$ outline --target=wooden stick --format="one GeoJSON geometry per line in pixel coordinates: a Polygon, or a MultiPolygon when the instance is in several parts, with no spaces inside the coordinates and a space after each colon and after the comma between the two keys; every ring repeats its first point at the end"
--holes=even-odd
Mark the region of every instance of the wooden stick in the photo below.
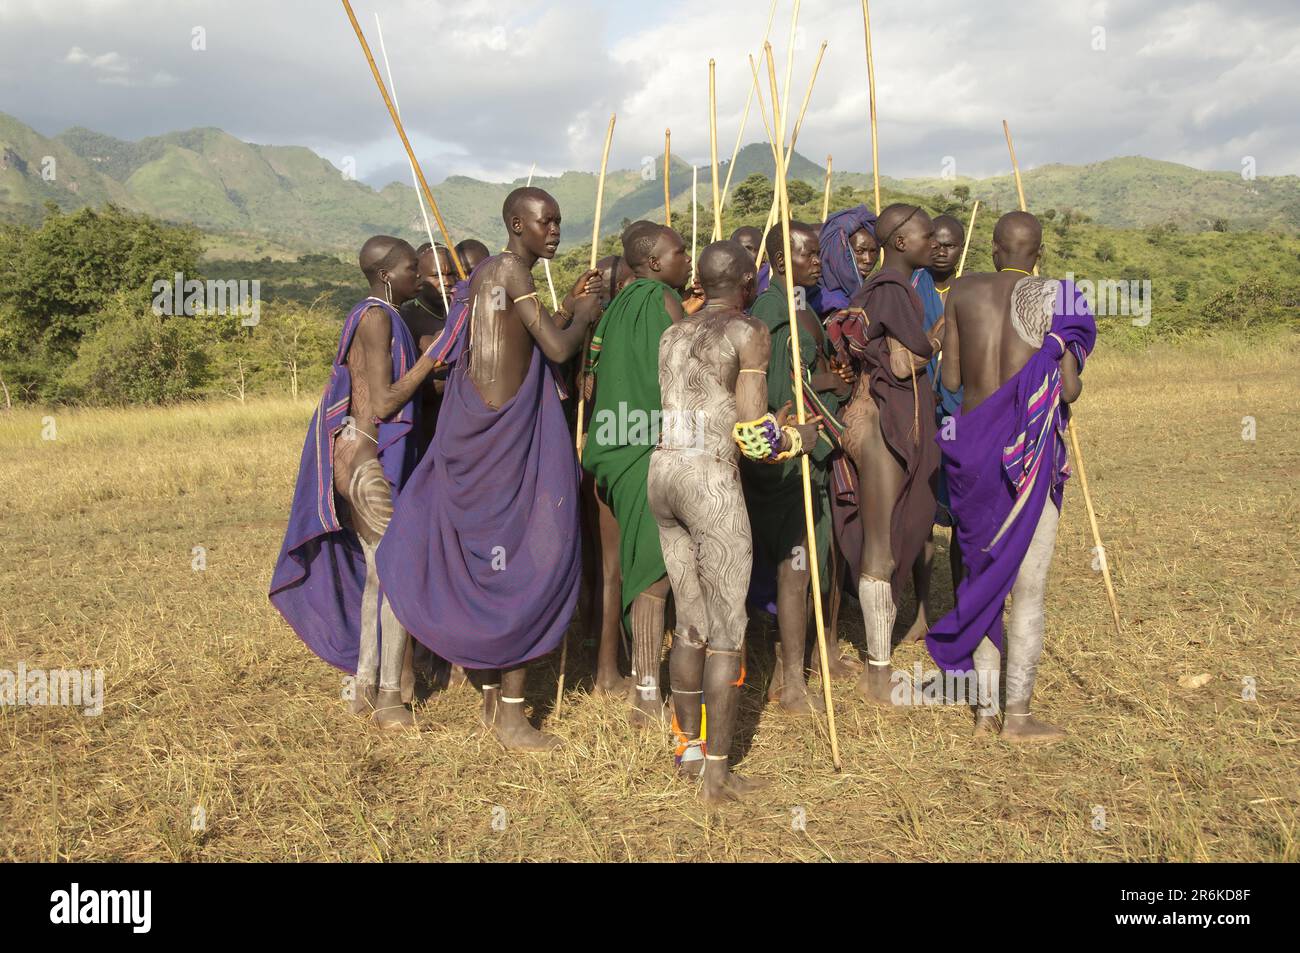
{"type": "MultiPolygon", "coordinates": [[[[794,154],[794,150],[819,72],[820,67],[828,44],[824,41],[820,49],[809,84],[802,102],[800,112],[792,133],[790,145],[785,153],[784,168],[788,168],[794,154]]],[[[779,213],[778,195],[775,188],[773,202],[764,232],[757,261],[761,266],[767,236],[777,220],[779,213]]]]}
{"type": "Polygon", "coordinates": [[[823,205],[822,216],[822,222],[824,223],[828,220],[832,183],[832,171],[833,157],[828,154],[827,161],[826,174],[823,205]]]}
{"type": "MultiPolygon", "coordinates": [[[[550,260],[544,258],[542,261],[544,273],[547,281],[550,297],[552,304],[552,311],[558,310],[559,306],[558,299],[553,281],[550,265],[550,260]]],[[[525,186],[530,188],[535,174],[536,163],[534,162],[531,167],[529,176],[525,186]]]]}
{"type": "MultiPolygon", "coordinates": [[[[721,207],[724,212],[729,195],[729,190],[736,164],[756,87],[750,87],[744,112],[729,165],[722,193],[721,207]]],[[[772,0],[769,12],[769,16],[762,43],[768,42],[776,8],[777,0],[772,0]]],[[[721,234],[721,225],[718,232],[721,234]]],[[[762,48],[760,44],[760,54],[762,48]]]]}
{"type": "Polygon", "coordinates": [[[695,282],[697,271],[696,265],[698,241],[698,166],[692,166],[692,243],[691,247],[692,267],[691,282],[693,287],[695,282]]]}
{"type": "Polygon", "coordinates": [[[874,76],[874,65],[868,0],[862,0],[869,85],[871,138],[874,187],[875,213],[879,215],[881,208],[881,198],[879,174],[877,124],[877,103],[874,76]]]}
{"type": "Polygon", "coordinates": [[[716,100],[716,63],[714,59],[709,59],[709,113],[712,174],[712,195],[714,219],[712,238],[715,242],[721,240],[721,204],[719,182],[716,100]]]}
{"type": "Polygon", "coordinates": [[[964,272],[967,255],[970,245],[980,201],[976,199],[972,208],[970,222],[966,232],[962,255],[959,264],[955,277],[960,278],[964,272]]]}
{"type": "MultiPolygon", "coordinates": [[[[616,122],[616,115],[612,115],[607,130],[602,156],[598,185],[589,269],[595,270],[598,259],[598,248],[605,181],[611,145],[616,122]]],[[[586,387],[585,363],[590,345],[590,330],[579,354],[579,369],[576,377],[579,394],[575,448],[579,461],[582,455],[585,417],[586,387]]],[[[567,630],[562,642],[554,715],[558,718],[562,710],[563,694],[566,677],[568,638],[567,630]]]]}
{"type": "MultiPolygon", "coordinates": [[[[837,771],[842,769],[838,747],[820,583],[820,572],[817,553],[809,454],[800,455],[807,547],[810,569],[815,621],[821,665],[824,701],[827,713],[833,765],[837,771]]],[[[802,368],[798,335],[797,312],[792,268],[785,268],[785,283],[789,313],[796,413],[800,424],[806,423],[802,368]]],[[[783,252],[787,263],[791,261],[790,219],[789,197],[785,175],[785,162],[779,142],[774,142],[778,162],[776,187],[779,194],[783,227],[783,252]]],[[[765,48],[771,94],[774,102],[774,129],[784,139],[784,108],[778,101],[776,70],[772,50],[769,43],[765,48]]]]}
{"type": "Polygon", "coordinates": [[[448,229],[422,171],[393,102],[384,83],[365,37],[348,0],[341,0],[371,70],[372,74],[416,174],[421,188],[447,245],[449,253],[460,279],[467,277],[464,267],[456,251],[448,229]]]}
{"type": "MultiPolygon", "coordinates": [[[[1079,472],[1081,488],[1093,538],[1117,634],[1122,635],[1121,618],[1104,545],[1101,537],[1092,497],[1087,479],[1083,456],[1077,434],[1077,429],[1072,418],[1066,425],[1075,462],[1079,472]]],[[[1021,211],[1028,212],[1020,172],[1008,124],[1004,119],[1003,124],[1012,163],[1021,211]]],[[[1034,270],[1036,275],[1038,271],[1037,265],[1034,270]]]]}
{"type": "Polygon", "coordinates": [[[671,129],[665,129],[665,146],[663,170],[665,214],[665,226],[671,228],[672,215],[671,210],[671,187],[670,183],[671,175],[670,171],[671,151],[671,129]]]}
{"type": "MultiPolygon", "coordinates": [[[[381,56],[385,65],[385,71],[394,106],[400,117],[400,109],[391,67],[387,53],[379,14],[375,13],[376,30],[381,50],[381,56]]],[[[431,247],[436,245],[428,215],[420,189],[414,166],[411,164],[411,174],[428,240],[431,247]]],[[[444,286],[439,257],[435,248],[433,255],[439,281],[439,292],[444,304],[444,314],[449,314],[449,304],[444,286]]]]}

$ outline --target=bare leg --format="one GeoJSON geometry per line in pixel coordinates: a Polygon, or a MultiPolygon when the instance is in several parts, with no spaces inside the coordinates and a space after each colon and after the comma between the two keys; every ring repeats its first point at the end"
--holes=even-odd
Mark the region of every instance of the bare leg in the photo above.
{"type": "Polygon", "coordinates": [[[917,606],[917,612],[914,622],[904,637],[903,642],[916,642],[924,638],[928,631],[927,604],[930,592],[935,543],[933,529],[924,546],[922,552],[914,563],[912,573],[917,606]]]}
{"type": "Polygon", "coordinates": [[[377,695],[380,664],[379,649],[379,614],[378,607],[380,595],[375,558],[375,545],[362,538],[361,543],[366,563],[366,577],[361,603],[360,643],[355,681],[355,694],[350,706],[352,712],[365,717],[370,717],[375,709],[377,695]]]}
{"type": "Polygon", "coordinates": [[[558,747],[561,742],[555,736],[538,731],[532,727],[524,713],[524,693],[526,678],[526,666],[501,671],[501,689],[497,702],[493,727],[496,737],[508,751],[546,752],[558,747]]]}
{"type": "MultiPolygon", "coordinates": [[[[678,729],[686,739],[688,748],[700,748],[703,716],[703,681],[706,658],[704,642],[698,641],[694,626],[688,626],[674,636],[670,654],[670,675],[673,705],[678,729]]],[[[686,776],[699,776],[703,765],[702,751],[689,751],[684,754],[680,770],[686,776]]]]}
{"type": "Polygon", "coordinates": [[[1017,742],[1054,742],[1066,736],[1064,730],[1030,715],[1030,705],[1045,633],[1044,608],[1047,578],[1055,545],[1059,514],[1050,499],[1046,504],[1012,590],[1012,602],[1007,629],[1007,706],[1002,735],[1009,740],[1017,742]]]}
{"type": "Polygon", "coordinates": [[[634,720],[643,724],[662,725],[664,720],[663,703],[659,685],[664,627],[665,602],[669,586],[666,575],[653,584],[634,599],[631,608],[631,616],[633,643],[633,673],[635,684],[633,694],[634,720]]]}
{"type": "Polygon", "coordinates": [[[986,637],[981,640],[973,655],[979,694],[978,702],[975,708],[975,732],[977,736],[991,735],[997,730],[999,707],[999,693],[1001,669],[1001,655],[991,640],[986,637]]]}
{"type": "Polygon", "coordinates": [[[735,684],[738,680],[741,667],[740,651],[722,652],[709,650],[704,669],[704,696],[709,715],[709,748],[712,753],[708,754],[702,780],[701,799],[707,804],[716,804],[738,800],[762,786],[761,782],[745,779],[730,771],[730,754],[739,705],[739,687],[735,684]]]}
{"type": "Polygon", "coordinates": [[[799,714],[811,714],[824,711],[824,705],[820,699],[808,696],[805,674],[805,643],[807,638],[810,571],[808,567],[808,556],[800,551],[806,545],[802,541],[796,548],[796,552],[779,564],[777,571],[777,617],[780,636],[780,671],[779,703],[784,711],[799,714]]]}
{"type": "Polygon", "coordinates": [[[596,494],[593,487],[591,492],[596,518],[597,567],[598,583],[593,594],[593,628],[598,627],[598,653],[595,686],[596,693],[622,693],[630,690],[633,681],[622,676],[619,669],[619,647],[621,636],[621,569],[619,561],[619,528],[612,511],[596,494]]]}

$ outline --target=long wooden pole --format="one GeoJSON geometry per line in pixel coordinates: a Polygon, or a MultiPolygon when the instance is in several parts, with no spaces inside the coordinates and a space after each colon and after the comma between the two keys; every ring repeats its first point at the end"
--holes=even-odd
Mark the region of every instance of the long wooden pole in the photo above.
{"type": "Polygon", "coordinates": [[[665,215],[665,224],[667,228],[672,228],[671,197],[671,173],[670,169],[671,155],[671,129],[665,129],[665,145],[663,169],[665,215]]]}
{"type": "Polygon", "coordinates": [[[721,201],[719,183],[716,92],[716,63],[714,59],[709,59],[709,113],[712,178],[712,196],[714,220],[712,235],[712,241],[721,240],[721,201]]]}
{"type": "MultiPolygon", "coordinates": [[[[805,453],[800,456],[807,547],[822,680],[824,701],[827,713],[833,765],[837,771],[842,769],[838,745],[820,586],[820,571],[817,552],[809,455],[805,453]]],[[[795,404],[798,422],[805,424],[806,414],[793,271],[787,264],[785,278],[789,316],[793,367],[795,404]]],[[[788,263],[792,260],[790,231],[790,206],[785,174],[785,162],[780,142],[776,142],[777,170],[777,189],[781,207],[784,260],[788,263]]],[[[765,46],[770,88],[774,106],[774,128],[783,140],[785,125],[784,106],[778,102],[776,70],[771,45],[765,46]]]]}
{"type": "MultiPolygon", "coordinates": [[[[603,198],[608,161],[616,122],[616,115],[612,115],[608,125],[602,156],[595,207],[589,269],[594,270],[598,261],[600,229],[603,206],[603,198]]],[[[589,336],[579,354],[579,370],[577,375],[578,395],[577,426],[575,434],[575,450],[580,461],[583,447],[586,395],[586,383],[585,364],[589,347],[589,336]]],[[[554,712],[558,719],[562,710],[563,694],[566,677],[568,641],[567,632],[562,642],[559,674],[554,712]]]]}
{"type": "Polygon", "coordinates": [[[966,233],[962,254],[955,277],[961,277],[964,272],[964,268],[972,237],[980,201],[976,199],[973,205],[969,224],[966,233]]]}
{"type": "MultiPolygon", "coordinates": [[[[550,259],[542,259],[543,268],[548,287],[550,298],[552,302],[552,311],[559,310],[559,304],[553,280],[550,264],[550,259]]],[[[525,186],[530,188],[535,174],[536,163],[533,163],[525,186]]]]}
{"type": "MultiPolygon", "coordinates": [[[[722,192],[721,208],[724,213],[729,194],[731,183],[752,103],[756,87],[751,87],[747,96],[746,104],[728,168],[722,192]]],[[[772,0],[766,27],[762,41],[763,45],[768,42],[778,0],[772,0]]],[[[719,224],[718,235],[722,234],[722,226],[719,224]]],[[[760,54],[762,48],[760,44],[760,54]]]]}
{"type": "Polygon", "coordinates": [[[832,173],[833,157],[828,154],[827,161],[823,206],[821,219],[824,224],[828,220],[832,183],[832,173]]]}
{"type": "MultiPolygon", "coordinates": [[[[1088,481],[1083,456],[1074,422],[1072,418],[1066,426],[1074,459],[1078,469],[1081,488],[1093,538],[1117,634],[1122,636],[1122,623],[1104,544],[1102,540],[1088,481]]],[[[1004,119],[1003,126],[1011,158],[1021,211],[1027,213],[1027,206],[1019,167],[1008,123],[1004,119]]],[[[1035,275],[1039,271],[1035,265],[1035,275]]]]}
{"type": "Polygon", "coordinates": [[[413,148],[405,131],[399,115],[380,74],[368,43],[352,9],[349,0],[342,0],[342,3],[369,65],[374,79],[417,176],[420,187],[439,227],[458,275],[461,280],[467,277],[464,267],[456,251],[455,246],[425,177],[420,167],[413,148]]]}
{"type": "Polygon", "coordinates": [[[697,271],[696,267],[698,240],[698,166],[692,166],[692,197],[691,201],[692,215],[692,243],[691,247],[692,267],[691,283],[694,287],[697,271]]]}
{"type": "Polygon", "coordinates": [[[874,76],[874,64],[868,0],[862,0],[869,85],[871,142],[873,169],[875,211],[878,216],[881,209],[881,197],[879,171],[877,126],[877,103],[874,76]]]}
{"type": "MultiPolygon", "coordinates": [[[[802,102],[800,112],[792,132],[789,148],[785,152],[784,166],[787,170],[793,158],[795,148],[802,125],[828,44],[824,41],[820,48],[809,84],[802,102]]],[[[760,245],[760,249],[757,259],[758,265],[762,263],[767,236],[779,217],[779,197],[775,190],[773,201],[760,245]]]]}
{"type": "MultiPolygon", "coordinates": [[[[400,116],[400,107],[384,38],[381,21],[378,13],[375,14],[376,31],[387,78],[387,82],[395,108],[400,116]]],[[[419,182],[412,164],[411,171],[414,187],[430,246],[435,246],[432,228],[423,198],[419,188],[419,182]]],[[[439,282],[439,292],[444,305],[444,314],[449,314],[449,304],[444,286],[439,256],[435,248],[432,253],[439,282]]]]}

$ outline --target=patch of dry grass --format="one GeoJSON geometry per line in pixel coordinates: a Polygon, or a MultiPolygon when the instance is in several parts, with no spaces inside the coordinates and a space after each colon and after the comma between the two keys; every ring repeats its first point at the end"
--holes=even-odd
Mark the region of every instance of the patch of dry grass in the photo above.
{"type": "MultiPolygon", "coordinates": [[[[98,719],[63,708],[0,708],[0,859],[899,860],[1296,860],[1300,785],[1297,624],[1295,341],[1284,339],[1253,347],[1219,341],[1179,350],[1099,355],[1089,367],[1078,422],[1127,626],[1122,640],[1112,631],[1076,481],[1070,484],[1049,594],[1049,636],[1039,684],[1039,710],[1072,731],[1069,742],[1043,751],[973,743],[964,709],[917,709],[886,718],[835,686],[844,772],[832,773],[824,729],[762,707],[770,654],[756,637],[746,697],[746,771],[772,782],[754,802],[709,815],[671,772],[666,742],[631,728],[620,703],[587,695],[586,659],[575,652],[563,719],[548,717],[555,669],[538,666],[529,688],[534,708],[568,744],[551,758],[511,758],[477,729],[476,696],[468,687],[438,695],[417,711],[422,734],[384,737],[355,723],[338,700],[340,675],[310,655],[265,600],[310,405],[279,402],[156,410],[55,412],[56,441],[41,440],[42,413],[0,414],[0,543],[0,666],[103,668],[107,706],[98,719]],[[1179,688],[1180,676],[1211,675],[1202,689],[1179,688]],[[207,570],[191,570],[194,546],[206,548],[207,570]],[[193,808],[205,809],[207,831],[191,831],[193,808]],[[1257,440],[1241,439],[1245,416],[1256,419],[1257,440]],[[1255,678],[1257,701],[1242,700],[1244,678],[1255,678]],[[801,807],[807,831],[791,824],[801,807]]],[[[926,659],[922,647],[903,646],[895,658],[900,669],[926,659]]],[[[840,636],[860,645],[860,621],[846,613],[840,636]]]]}

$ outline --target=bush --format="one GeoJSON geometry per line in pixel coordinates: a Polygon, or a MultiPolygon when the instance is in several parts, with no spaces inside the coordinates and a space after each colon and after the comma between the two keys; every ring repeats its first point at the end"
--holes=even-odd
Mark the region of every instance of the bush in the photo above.
{"type": "Polygon", "coordinates": [[[151,310],[136,308],[119,294],[104,310],[98,328],[83,338],[75,360],[63,376],[64,396],[89,404],[163,404],[197,396],[206,380],[207,362],[201,334],[191,319],[156,316],[151,310]]]}

